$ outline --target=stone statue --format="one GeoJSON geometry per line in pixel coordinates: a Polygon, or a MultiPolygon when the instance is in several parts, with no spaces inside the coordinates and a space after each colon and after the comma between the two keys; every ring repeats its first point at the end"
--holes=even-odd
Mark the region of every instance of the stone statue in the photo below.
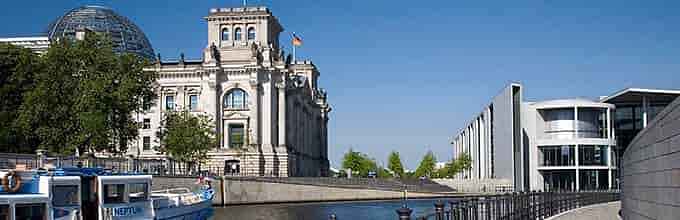
{"type": "Polygon", "coordinates": [[[211,57],[218,63],[222,62],[221,61],[220,54],[215,44],[213,42],[210,47],[210,49],[211,57]]]}

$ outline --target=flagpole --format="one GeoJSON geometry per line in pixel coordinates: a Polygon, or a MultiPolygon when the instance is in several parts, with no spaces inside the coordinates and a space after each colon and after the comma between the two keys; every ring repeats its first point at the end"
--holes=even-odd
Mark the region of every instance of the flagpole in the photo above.
{"type": "MultiPolygon", "coordinates": [[[[292,51],[293,53],[292,64],[295,64],[296,58],[296,49],[297,45],[296,47],[295,43],[291,43],[294,45],[292,45],[293,49],[292,51]]],[[[293,41],[290,42],[294,42],[296,37],[295,34],[295,32],[292,33],[293,41]]]]}
{"type": "Polygon", "coordinates": [[[297,46],[293,45],[292,53],[293,53],[292,63],[295,64],[296,58],[296,47],[297,46]]]}

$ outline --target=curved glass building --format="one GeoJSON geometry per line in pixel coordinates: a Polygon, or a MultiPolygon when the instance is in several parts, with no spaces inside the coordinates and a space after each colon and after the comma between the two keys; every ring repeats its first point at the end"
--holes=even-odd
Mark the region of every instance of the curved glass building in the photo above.
{"type": "Polygon", "coordinates": [[[142,30],[131,21],[125,17],[118,14],[111,9],[99,6],[83,6],[71,10],[59,18],[48,27],[48,35],[49,39],[66,38],[76,38],[76,32],[86,30],[108,34],[113,41],[114,51],[121,53],[124,52],[133,53],[149,59],[154,59],[154,52],[149,41],[146,37],[142,30]]]}

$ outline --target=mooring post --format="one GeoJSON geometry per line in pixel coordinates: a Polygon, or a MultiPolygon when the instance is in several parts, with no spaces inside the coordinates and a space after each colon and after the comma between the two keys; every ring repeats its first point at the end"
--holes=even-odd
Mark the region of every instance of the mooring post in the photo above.
{"type": "Polygon", "coordinates": [[[411,214],[413,210],[409,208],[404,206],[396,210],[396,211],[398,215],[398,219],[401,220],[410,220],[411,218],[411,214]]]}
{"type": "Polygon", "coordinates": [[[434,204],[436,216],[435,217],[436,220],[444,220],[444,208],[445,204],[440,200],[437,200],[434,204]]]}

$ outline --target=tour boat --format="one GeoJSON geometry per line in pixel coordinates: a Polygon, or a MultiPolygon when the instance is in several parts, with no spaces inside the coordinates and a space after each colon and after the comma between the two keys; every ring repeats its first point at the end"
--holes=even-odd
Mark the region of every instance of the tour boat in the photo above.
{"type": "Polygon", "coordinates": [[[207,185],[197,192],[193,192],[188,189],[170,189],[159,191],[150,191],[153,176],[147,175],[121,174],[114,174],[98,168],[61,168],[47,171],[43,170],[21,171],[0,170],[0,219],[5,220],[31,219],[50,220],[75,220],[79,219],[96,220],[152,219],[157,220],[187,220],[192,219],[205,220],[213,215],[212,202],[214,191],[207,185]]]}

